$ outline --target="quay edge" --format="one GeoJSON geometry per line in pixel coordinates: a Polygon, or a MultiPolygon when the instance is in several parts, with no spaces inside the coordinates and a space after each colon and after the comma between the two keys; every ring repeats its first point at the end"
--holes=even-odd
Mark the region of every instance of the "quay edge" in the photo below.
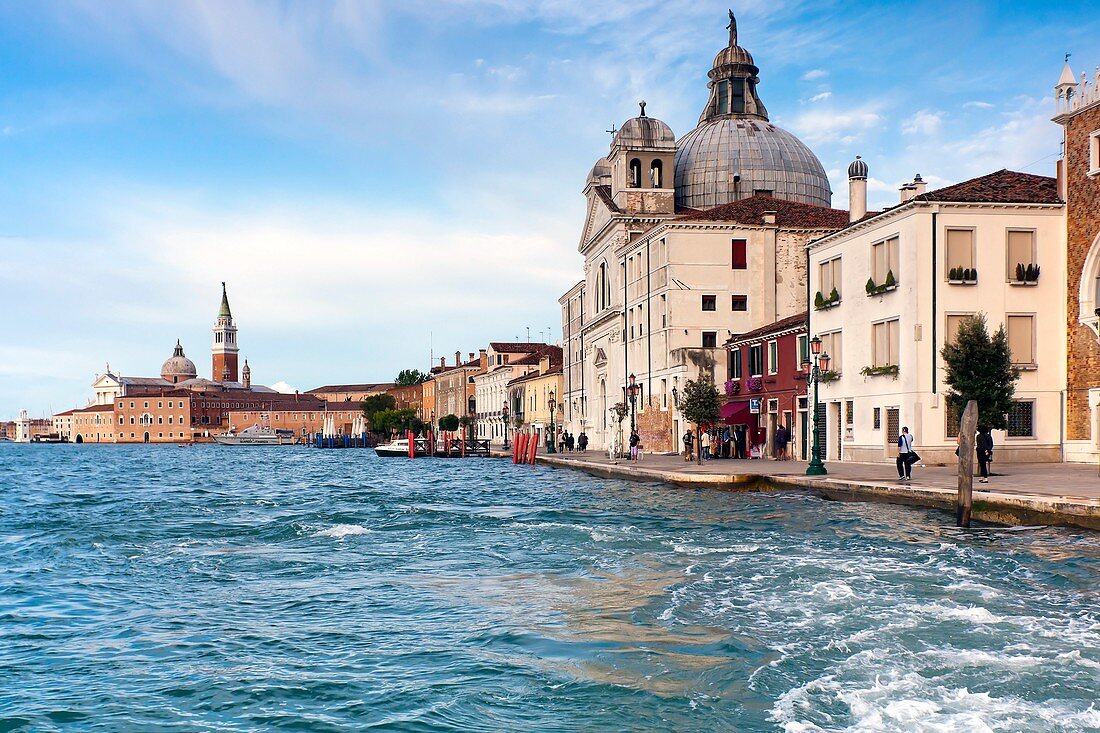
{"type": "MultiPolygon", "coordinates": [[[[954,514],[956,491],[941,488],[915,485],[893,485],[870,482],[795,475],[723,474],[702,474],[654,469],[633,465],[579,462],[553,456],[539,455],[536,462],[555,468],[569,468],[601,477],[670,484],[682,488],[704,488],[745,492],[787,490],[808,491],[831,501],[872,502],[937,509],[954,514]]],[[[1065,497],[1027,495],[975,490],[972,517],[984,522],[1009,526],[1047,525],[1100,530],[1100,501],[1065,497]]]]}

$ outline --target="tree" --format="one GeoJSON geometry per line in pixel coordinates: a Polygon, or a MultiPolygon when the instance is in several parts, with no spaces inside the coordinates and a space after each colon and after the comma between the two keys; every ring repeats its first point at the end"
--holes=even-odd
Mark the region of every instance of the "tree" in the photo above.
{"type": "Polygon", "coordinates": [[[399,431],[413,430],[416,434],[423,429],[423,423],[416,415],[415,410],[411,409],[391,410],[380,410],[373,414],[371,421],[372,432],[386,434],[399,431]]]}
{"type": "MultiPolygon", "coordinates": [[[[718,421],[721,415],[721,398],[709,370],[701,370],[697,380],[687,380],[680,402],[680,410],[686,419],[697,426],[697,434],[702,428],[718,421]]],[[[697,455],[701,457],[701,451],[697,451],[697,455]]]]}
{"type": "Polygon", "coordinates": [[[385,410],[392,410],[396,409],[396,400],[392,395],[385,393],[370,396],[363,400],[361,404],[361,409],[369,422],[375,413],[385,410]]]}
{"type": "Polygon", "coordinates": [[[959,416],[969,400],[973,399],[977,403],[981,424],[996,429],[1007,429],[1007,414],[1012,406],[1019,370],[1013,366],[1006,333],[1003,324],[991,337],[988,332],[984,313],[961,320],[955,342],[944,345],[941,354],[945,362],[944,380],[949,389],[944,401],[959,416]]]}
{"type": "Polygon", "coordinates": [[[618,446],[621,453],[623,444],[623,436],[622,423],[629,414],[630,410],[625,402],[618,402],[609,409],[618,426],[618,446]]]}
{"type": "Polygon", "coordinates": [[[395,380],[395,385],[401,387],[422,384],[430,379],[431,376],[416,369],[402,369],[397,376],[395,380]]]}
{"type": "Polygon", "coordinates": [[[458,429],[460,422],[459,417],[453,414],[449,414],[439,419],[439,428],[444,431],[453,432],[458,429]]]}

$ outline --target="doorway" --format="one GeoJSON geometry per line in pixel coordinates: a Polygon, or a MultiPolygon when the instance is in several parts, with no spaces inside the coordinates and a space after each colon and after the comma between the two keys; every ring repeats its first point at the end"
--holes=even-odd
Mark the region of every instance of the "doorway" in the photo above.
{"type": "Polygon", "coordinates": [[[145,443],[149,443],[150,441],[150,434],[149,432],[145,432],[143,438],[143,442],[145,443]]]}

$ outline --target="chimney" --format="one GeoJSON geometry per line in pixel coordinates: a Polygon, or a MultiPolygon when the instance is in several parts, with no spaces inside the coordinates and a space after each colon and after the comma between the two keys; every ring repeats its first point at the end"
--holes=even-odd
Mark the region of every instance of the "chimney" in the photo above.
{"type": "Polygon", "coordinates": [[[474,360],[475,356],[474,352],[469,352],[469,360],[467,360],[471,362],[474,360]]]}
{"type": "Polygon", "coordinates": [[[776,226],[777,213],[776,211],[763,211],[763,224],[766,226],[776,226]]]}
{"type": "Polygon", "coordinates": [[[461,352],[456,350],[455,355],[455,367],[456,367],[460,366],[461,360],[461,352]]]}
{"type": "Polygon", "coordinates": [[[1056,187],[1060,198],[1064,201],[1066,200],[1065,173],[1065,162],[1063,158],[1056,161],[1055,168],[1056,187]]]}
{"type": "Polygon", "coordinates": [[[445,357],[441,356],[439,362],[440,360],[440,365],[439,363],[440,368],[445,368],[445,357]]]}
{"type": "Polygon", "coordinates": [[[920,174],[916,174],[913,181],[905,184],[899,189],[900,193],[900,199],[901,203],[905,203],[924,193],[927,187],[920,174]]]}
{"type": "Polygon", "coordinates": [[[545,355],[540,357],[539,366],[539,373],[544,374],[548,372],[550,368],[550,355],[545,355]]]}
{"type": "Polygon", "coordinates": [[[479,366],[482,371],[487,371],[489,364],[489,358],[486,349],[479,349],[479,366]]]}
{"type": "Polygon", "coordinates": [[[849,176],[849,217],[851,223],[863,218],[867,212],[867,187],[868,165],[857,155],[855,160],[851,163],[848,170],[849,176]]]}

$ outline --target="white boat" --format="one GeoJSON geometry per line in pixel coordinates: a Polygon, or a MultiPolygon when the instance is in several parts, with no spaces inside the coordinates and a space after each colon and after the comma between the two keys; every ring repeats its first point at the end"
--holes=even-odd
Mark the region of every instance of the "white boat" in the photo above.
{"type": "Polygon", "coordinates": [[[252,446],[289,445],[295,442],[293,431],[285,430],[275,430],[267,426],[255,425],[238,432],[231,428],[225,434],[212,436],[217,443],[225,445],[248,445],[252,446]]]}
{"type": "Polygon", "coordinates": [[[389,443],[382,445],[376,446],[375,451],[378,456],[383,457],[408,457],[409,453],[409,443],[408,439],[396,439],[389,443]]]}

